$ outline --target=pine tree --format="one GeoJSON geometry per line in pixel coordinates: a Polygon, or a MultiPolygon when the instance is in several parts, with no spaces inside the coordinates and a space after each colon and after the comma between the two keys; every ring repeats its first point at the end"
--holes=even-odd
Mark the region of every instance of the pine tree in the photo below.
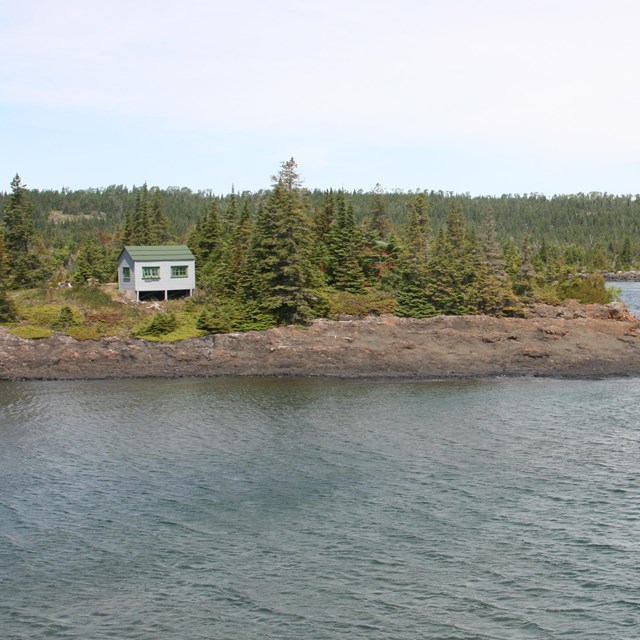
{"type": "Polygon", "coordinates": [[[224,221],[224,225],[226,233],[232,233],[238,222],[238,214],[239,210],[238,203],[238,199],[236,195],[234,186],[232,184],[231,192],[228,198],[228,203],[225,210],[224,221]]]}
{"type": "Polygon", "coordinates": [[[171,223],[164,209],[162,193],[157,187],[153,192],[150,207],[150,226],[149,233],[147,237],[147,244],[152,245],[161,245],[167,243],[171,238],[171,223]]]}
{"type": "Polygon", "coordinates": [[[230,284],[230,292],[241,299],[244,298],[247,291],[250,287],[251,275],[251,271],[249,263],[249,252],[253,228],[250,211],[249,201],[245,200],[239,217],[236,222],[231,241],[231,252],[229,264],[230,284]]]}
{"type": "Polygon", "coordinates": [[[429,270],[430,278],[428,299],[438,313],[449,315],[463,315],[474,311],[474,306],[471,300],[471,294],[474,276],[473,256],[465,219],[459,204],[453,203],[446,220],[445,229],[441,228],[436,241],[435,246],[429,261],[429,270]]]}
{"type": "Polygon", "coordinates": [[[28,198],[26,187],[22,185],[20,176],[16,174],[11,183],[12,192],[5,202],[4,207],[5,250],[8,257],[10,268],[9,285],[14,288],[33,286],[42,280],[42,260],[36,252],[38,238],[35,229],[33,214],[33,206],[28,198]]]}
{"type": "Polygon", "coordinates": [[[16,311],[15,306],[9,297],[6,290],[8,283],[8,269],[9,263],[7,254],[5,249],[3,233],[0,231],[0,323],[9,322],[15,319],[16,311]]]}
{"type": "Polygon", "coordinates": [[[151,220],[151,216],[148,187],[146,181],[141,188],[137,191],[135,207],[132,219],[130,243],[134,245],[150,245],[151,220]]]}
{"type": "Polygon", "coordinates": [[[313,304],[317,302],[311,287],[313,282],[312,267],[309,258],[310,242],[303,195],[295,161],[291,160],[281,164],[281,172],[274,177],[275,185],[257,218],[252,245],[252,260],[254,269],[255,289],[259,301],[280,323],[305,322],[313,316],[313,304]]]}
{"type": "Polygon", "coordinates": [[[631,266],[632,262],[632,258],[631,241],[629,236],[626,236],[624,240],[623,247],[621,251],[619,259],[618,264],[619,269],[624,270],[628,270],[631,266]]]}
{"type": "Polygon", "coordinates": [[[114,269],[112,260],[105,246],[100,244],[94,236],[90,236],[81,246],[77,254],[73,278],[74,284],[83,284],[91,281],[95,281],[101,283],[108,282],[113,274],[114,269]]]}
{"type": "Polygon", "coordinates": [[[408,203],[409,217],[405,232],[406,241],[400,253],[398,264],[398,280],[397,284],[398,314],[402,316],[413,317],[428,317],[435,314],[435,309],[427,296],[429,280],[428,249],[428,240],[430,229],[428,210],[428,202],[424,194],[420,194],[408,203]]]}
{"type": "Polygon", "coordinates": [[[331,276],[331,283],[336,289],[360,294],[364,289],[365,283],[365,277],[360,263],[362,258],[361,251],[361,239],[356,226],[353,208],[346,203],[344,192],[339,191],[336,198],[336,212],[334,225],[331,231],[330,244],[331,266],[330,272],[331,276]]]}
{"type": "Polygon", "coordinates": [[[371,230],[376,237],[381,240],[385,240],[388,236],[391,230],[391,223],[388,216],[387,207],[382,186],[378,182],[373,191],[373,195],[372,214],[370,222],[370,226],[371,230]]]}
{"type": "Polygon", "coordinates": [[[510,279],[505,266],[505,262],[497,240],[494,218],[490,210],[485,210],[481,240],[474,249],[474,285],[471,297],[471,303],[479,313],[498,316],[509,315],[520,315],[522,311],[522,306],[519,302],[512,288],[510,279]]]}

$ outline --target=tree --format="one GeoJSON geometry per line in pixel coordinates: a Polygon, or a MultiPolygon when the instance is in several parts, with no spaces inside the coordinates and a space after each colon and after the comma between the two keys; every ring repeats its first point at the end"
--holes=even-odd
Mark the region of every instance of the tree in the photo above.
{"type": "Polygon", "coordinates": [[[372,215],[370,223],[370,228],[377,238],[383,240],[387,238],[391,230],[391,224],[389,219],[383,190],[382,186],[378,183],[373,190],[373,196],[372,215]]]}
{"type": "Polygon", "coordinates": [[[22,185],[20,177],[17,173],[11,183],[12,192],[4,206],[5,248],[10,268],[9,285],[14,288],[33,286],[42,280],[42,261],[36,251],[38,237],[35,230],[33,215],[33,206],[28,197],[26,187],[22,185]]]}
{"type": "Polygon", "coordinates": [[[424,194],[419,194],[408,203],[409,217],[405,230],[405,242],[398,263],[398,312],[400,316],[415,317],[428,317],[435,314],[434,306],[429,300],[427,296],[429,281],[428,249],[429,245],[430,224],[428,212],[428,202],[424,194]]]}
{"type": "Polygon", "coordinates": [[[623,270],[627,270],[631,267],[632,261],[632,256],[631,241],[629,236],[626,236],[624,240],[623,247],[620,254],[618,264],[619,269],[623,270]]]}
{"type": "Polygon", "coordinates": [[[337,195],[335,220],[331,232],[330,242],[331,264],[331,282],[336,289],[360,294],[364,289],[365,277],[360,263],[362,258],[361,251],[362,242],[356,226],[353,208],[346,203],[344,192],[340,191],[337,195]]]}
{"type": "Polygon", "coordinates": [[[171,237],[171,223],[164,210],[162,193],[159,189],[155,188],[151,199],[150,212],[150,224],[149,233],[147,237],[147,244],[152,245],[159,245],[167,243],[171,237]]]}
{"type": "Polygon", "coordinates": [[[446,220],[445,228],[441,228],[436,241],[435,246],[429,261],[429,274],[430,278],[428,299],[438,313],[449,315],[463,315],[474,311],[474,306],[470,296],[472,291],[474,272],[472,245],[470,241],[465,219],[459,203],[453,202],[446,220]]]}
{"type": "Polygon", "coordinates": [[[312,290],[313,278],[311,262],[309,258],[310,245],[304,198],[294,158],[281,164],[281,172],[274,178],[275,184],[257,218],[252,244],[252,263],[254,271],[254,290],[259,301],[280,323],[305,322],[313,316],[313,306],[318,301],[312,290]]]}
{"type": "Polygon", "coordinates": [[[101,283],[108,282],[113,274],[114,270],[113,262],[109,253],[104,245],[100,244],[94,236],[90,236],[81,246],[78,252],[72,281],[76,284],[83,284],[93,280],[101,283]]]}

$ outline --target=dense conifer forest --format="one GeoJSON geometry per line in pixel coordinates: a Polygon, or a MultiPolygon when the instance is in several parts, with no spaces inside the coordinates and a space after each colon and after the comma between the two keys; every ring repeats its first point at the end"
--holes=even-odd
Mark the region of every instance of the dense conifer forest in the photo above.
{"type": "Polygon", "coordinates": [[[197,258],[198,294],[189,304],[199,331],[213,332],[257,328],[341,314],[390,313],[410,317],[427,317],[439,314],[521,315],[526,305],[539,301],[555,304],[570,296],[585,302],[609,300],[602,280],[594,271],[634,268],[640,253],[640,196],[594,193],[547,197],[539,194],[483,196],[436,191],[386,192],[379,184],[369,192],[322,191],[305,188],[293,159],[283,162],[269,189],[223,195],[180,188],[110,186],[100,189],[50,191],[27,188],[16,174],[9,192],[1,194],[0,277],[0,317],[16,316],[5,291],[54,286],[67,280],[78,286],[115,281],[116,257],[124,245],[188,244],[197,258]]]}

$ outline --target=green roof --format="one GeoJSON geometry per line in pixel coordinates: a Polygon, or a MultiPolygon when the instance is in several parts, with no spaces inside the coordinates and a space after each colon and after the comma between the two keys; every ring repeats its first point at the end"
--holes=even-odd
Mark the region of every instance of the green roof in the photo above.
{"type": "Polygon", "coordinates": [[[161,245],[159,246],[125,246],[124,249],[131,257],[135,261],[178,261],[195,260],[194,256],[186,245],[161,245]]]}

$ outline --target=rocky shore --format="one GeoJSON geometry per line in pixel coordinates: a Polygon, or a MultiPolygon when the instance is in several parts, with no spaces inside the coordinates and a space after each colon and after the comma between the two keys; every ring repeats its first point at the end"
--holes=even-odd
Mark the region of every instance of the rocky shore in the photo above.
{"type": "Polygon", "coordinates": [[[640,282],[640,271],[618,271],[616,272],[603,272],[602,275],[606,282],[640,282]]]}
{"type": "Polygon", "coordinates": [[[155,343],[131,339],[107,338],[97,341],[78,341],[60,333],[46,340],[26,340],[13,335],[5,328],[0,328],[0,379],[94,379],[148,377],[281,376],[416,379],[456,378],[507,376],[540,376],[581,378],[640,375],[640,344],[639,323],[620,302],[609,305],[576,305],[565,307],[535,306],[528,318],[494,318],[485,316],[437,317],[426,319],[404,319],[388,316],[336,321],[319,320],[307,327],[284,327],[263,331],[210,336],[171,343],[155,343]]]}

